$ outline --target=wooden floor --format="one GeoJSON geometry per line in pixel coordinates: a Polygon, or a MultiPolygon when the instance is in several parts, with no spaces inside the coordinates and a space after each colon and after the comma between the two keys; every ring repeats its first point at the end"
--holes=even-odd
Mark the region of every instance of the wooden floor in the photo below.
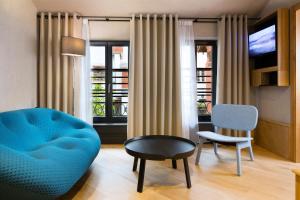
{"type": "Polygon", "coordinates": [[[294,200],[294,176],[290,169],[300,168],[300,164],[291,163],[257,146],[254,147],[255,158],[254,162],[248,161],[248,156],[247,151],[243,151],[243,175],[239,177],[235,175],[236,166],[234,149],[226,147],[220,147],[220,160],[215,156],[210,145],[204,147],[199,167],[194,164],[195,159],[195,155],[189,159],[192,186],[191,190],[186,188],[185,176],[182,162],[178,162],[178,170],[172,169],[171,160],[158,162],[156,161],[147,161],[146,166],[144,191],[141,193],[136,193],[137,179],[138,173],[132,171],[133,158],[127,154],[121,145],[102,145],[101,151],[88,172],[73,188],[73,189],[61,199],[72,199],[79,200],[83,199],[112,200],[136,199],[179,200],[192,199],[215,200],[243,200],[247,199],[256,200],[294,200]]]}

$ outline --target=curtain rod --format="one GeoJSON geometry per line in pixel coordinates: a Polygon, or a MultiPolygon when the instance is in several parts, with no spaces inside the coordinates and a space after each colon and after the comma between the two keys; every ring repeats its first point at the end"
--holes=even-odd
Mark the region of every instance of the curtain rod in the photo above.
{"type": "MultiPolygon", "coordinates": [[[[80,18],[88,19],[90,21],[103,21],[122,22],[129,22],[132,17],[120,16],[87,16],[81,15],[83,16],[77,15],[78,20],[80,18]]],[[[219,17],[178,17],[179,20],[193,20],[193,22],[198,23],[216,23],[223,18],[219,17]]],[[[260,19],[261,18],[248,18],[249,21],[256,21],[260,19]]],[[[53,14],[52,17],[57,17],[57,14],[53,14]]],[[[156,18],[158,19],[162,19],[162,17],[160,16],[156,18]]],[[[138,19],[141,17],[136,16],[136,19],[138,19]]],[[[47,18],[47,13],[45,13],[45,17],[47,18]]],[[[64,18],[64,16],[62,13],[61,17],[64,18]]],[[[40,13],[36,16],[40,17],[40,13]]],[[[146,19],[148,17],[143,17],[143,19],[146,19]]],[[[74,17],[71,15],[69,15],[69,17],[74,17]]],[[[150,17],[150,19],[153,19],[153,17],[150,17]]]]}

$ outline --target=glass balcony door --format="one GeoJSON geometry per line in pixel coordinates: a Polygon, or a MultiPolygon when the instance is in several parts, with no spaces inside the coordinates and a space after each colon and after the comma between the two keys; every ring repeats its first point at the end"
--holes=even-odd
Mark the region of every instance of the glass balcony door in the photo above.
{"type": "Polygon", "coordinates": [[[91,41],[91,62],[92,68],[91,72],[92,88],[92,98],[93,106],[94,122],[114,123],[119,122],[127,122],[128,102],[128,92],[129,70],[129,42],[115,42],[91,41]]]}

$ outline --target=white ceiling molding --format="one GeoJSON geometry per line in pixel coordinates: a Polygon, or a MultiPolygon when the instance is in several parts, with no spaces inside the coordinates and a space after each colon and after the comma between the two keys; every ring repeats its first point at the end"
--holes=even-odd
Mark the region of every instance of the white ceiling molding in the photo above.
{"type": "Polygon", "coordinates": [[[265,7],[268,2],[268,0],[246,0],[33,0],[34,3],[39,11],[59,11],[78,12],[83,15],[118,16],[131,16],[132,13],[176,13],[180,16],[189,17],[218,17],[223,14],[232,13],[240,13],[247,14],[251,17],[257,17],[265,7]]]}
{"type": "Polygon", "coordinates": [[[262,17],[267,15],[271,13],[277,9],[278,8],[284,7],[288,8],[292,6],[297,3],[299,3],[299,0],[269,0],[264,8],[261,12],[259,16],[261,16],[262,17]]]}

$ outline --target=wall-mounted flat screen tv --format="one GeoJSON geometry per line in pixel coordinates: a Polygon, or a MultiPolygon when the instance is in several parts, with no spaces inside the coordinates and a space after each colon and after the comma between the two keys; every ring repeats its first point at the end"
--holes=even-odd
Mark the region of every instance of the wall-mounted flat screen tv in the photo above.
{"type": "Polygon", "coordinates": [[[252,57],[261,56],[270,53],[276,52],[276,25],[274,24],[272,25],[267,27],[254,33],[249,35],[249,55],[252,57]]]}

